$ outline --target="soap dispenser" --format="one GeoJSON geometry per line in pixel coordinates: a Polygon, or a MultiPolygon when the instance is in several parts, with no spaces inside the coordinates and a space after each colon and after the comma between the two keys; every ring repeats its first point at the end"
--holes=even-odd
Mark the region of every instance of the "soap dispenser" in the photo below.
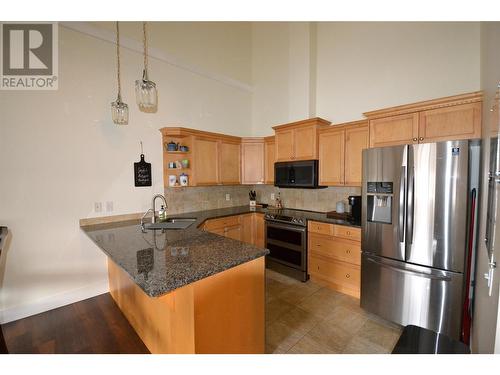
{"type": "Polygon", "coordinates": [[[166,211],[163,204],[162,206],[161,204],[161,207],[158,213],[159,219],[161,221],[165,221],[166,219],[166,211]]]}

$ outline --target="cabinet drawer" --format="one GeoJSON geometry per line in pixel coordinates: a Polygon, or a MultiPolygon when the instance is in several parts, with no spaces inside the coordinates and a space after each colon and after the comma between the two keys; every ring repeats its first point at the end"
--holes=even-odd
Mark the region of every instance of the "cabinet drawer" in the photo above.
{"type": "Polygon", "coordinates": [[[359,242],[331,237],[314,233],[309,234],[309,246],[308,250],[311,255],[318,255],[339,260],[357,265],[360,265],[361,261],[361,250],[359,242]]]}
{"type": "Polygon", "coordinates": [[[206,221],[204,225],[204,229],[208,231],[215,229],[233,226],[239,225],[240,224],[240,220],[239,216],[228,216],[230,217],[226,217],[217,219],[211,219],[206,221]]]}
{"type": "Polygon", "coordinates": [[[357,290],[360,288],[360,267],[358,266],[351,265],[338,261],[326,259],[322,257],[317,257],[310,253],[309,262],[309,272],[310,274],[326,281],[348,289],[357,290]]]}
{"type": "Polygon", "coordinates": [[[308,231],[310,232],[328,235],[333,235],[334,233],[332,224],[325,223],[313,221],[309,221],[308,224],[308,231]]]}
{"type": "Polygon", "coordinates": [[[353,227],[338,225],[333,225],[333,234],[334,236],[348,239],[356,241],[361,241],[361,230],[362,229],[353,227]]]}

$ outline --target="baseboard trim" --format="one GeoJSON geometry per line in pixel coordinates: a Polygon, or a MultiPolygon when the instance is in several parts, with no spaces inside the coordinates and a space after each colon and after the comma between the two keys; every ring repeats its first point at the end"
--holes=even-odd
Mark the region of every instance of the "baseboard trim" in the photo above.
{"type": "Polygon", "coordinates": [[[64,306],[109,292],[109,286],[107,281],[92,284],[76,289],[54,295],[38,300],[26,305],[17,306],[0,311],[0,324],[4,324],[54,309],[64,306]]]}

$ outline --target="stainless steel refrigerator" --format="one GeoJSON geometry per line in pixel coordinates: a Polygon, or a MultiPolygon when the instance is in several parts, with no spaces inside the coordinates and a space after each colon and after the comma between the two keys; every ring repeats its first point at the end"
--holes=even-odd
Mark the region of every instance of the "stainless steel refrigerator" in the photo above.
{"type": "Polygon", "coordinates": [[[436,143],[417,144],[363,150],[362,220],[361,307],[386,319],[405,326],[411,324],[430,329],[460,339],[461,330],[467,271],[470,266],[470,256],[473,252],[475,222],[472,218],[472,203],[478,187],[480,141],[461,140],[436,143]]]}

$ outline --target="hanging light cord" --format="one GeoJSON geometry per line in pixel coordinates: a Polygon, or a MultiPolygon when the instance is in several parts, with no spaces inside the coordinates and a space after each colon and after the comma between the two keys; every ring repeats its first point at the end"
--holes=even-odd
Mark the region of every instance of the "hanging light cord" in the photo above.
{"type": "Polygon", "coordinates": [[[118,96],[118,101],[121,102],[121,86],[120,65],[120,40],[119,27],[119,23],[117,20],[116,25],[116,43],[117,49],[116,47],[117,59],[117,76],[118,96]]]}
{"type": "Polygon", "coordinates": [[[143,25],[143,37],[144,57],[144,63],[143,80],[146,81],[148,80],[148,72],[147,74],[148,68],[147,49],[147,36],[146,27],[146,23],[144,20],[143,25]]]}

